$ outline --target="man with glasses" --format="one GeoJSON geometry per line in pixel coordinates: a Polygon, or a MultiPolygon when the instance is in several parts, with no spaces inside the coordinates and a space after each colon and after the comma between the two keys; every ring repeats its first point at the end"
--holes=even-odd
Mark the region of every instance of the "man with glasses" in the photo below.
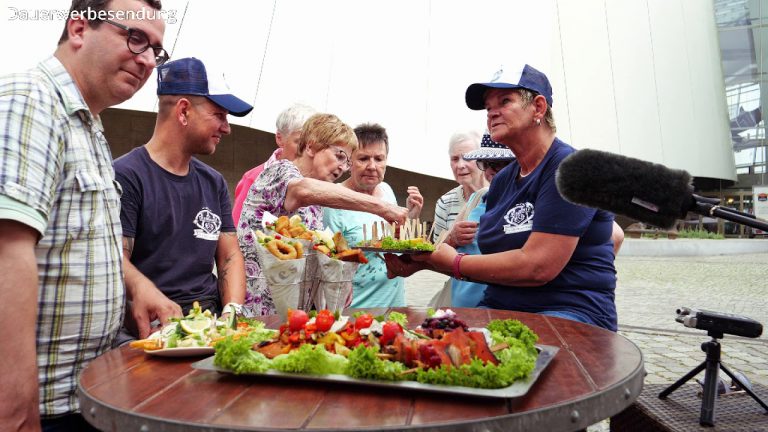
{"type": "Polygon", "coordinates": [[[188,313],[195,301],[204,309],[221,316],[223,306],[229,303],[243,304],[245,297],[245,270],[232,219],[227,184],[222,174],[192,156],[213,154],[223,137],[231,131],[226,115],[246,116],[253,107],[230,93],[221,75],[214,74],[197,58],[185,58],[157,67],[158,114],[154,134],[146,145],[134,149],[114,162],[117,180],[122,187],[120,218],[123,230],[124,271],[126,286],[132,295],[126,321],[127,332],[122,332],[117,344],[136,338],[145,338],[151,333],[150,322],[159,317],[145,315],[155,305],[165,305],[177,316],[188,313]],[[215,262],[217,275],[213,273],[215,262]]]}
{"type": "Polygon", "coordinates": [[[0,430],[89,430],[89,426],[79,414],[76,393],[77,375],[89,361],[109,349],[123,319],[125,292],[121,271],[121,230],[119,220],[119,191],[115,185],[110,149],[103,136],[99,113],[128,99],[145,84],[157,63],[155,52],[125,41],[140,30],[150,46],[161,47],[165,26],[159,16],[160,2],[149,0],[74,1],[55,54],[27,72],[0,78],[0,259],[0,304],[4,305],[0,320],[0,389],[0,430]],[[87,10],[141,13],[158,18],[119,21],[133,31],[85,19],[87,10]]]}

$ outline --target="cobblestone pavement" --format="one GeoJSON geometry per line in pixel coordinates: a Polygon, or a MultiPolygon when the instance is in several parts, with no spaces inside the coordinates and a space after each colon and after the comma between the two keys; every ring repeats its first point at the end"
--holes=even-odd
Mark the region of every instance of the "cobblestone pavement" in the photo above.
{"type": "MultiPolygon", "coordinates": [[[[765,283],[768,278],[768,254],[685,257],[622,257],[620,253],[616,262],[618,277],[616,300],[619,318],[619,333],[633,341],[643,351],[647,375],[645,382],[649,384],[672,383],[703,361],[706,357],[699,345],[709,339],[705,331],[687,328],[674,320],[676,309],[683,306],[745,315],[768,326],[768,290],[765,283]]],[[[732,369],[741,372],[752,382],[768,385],[768,338],[765,333],[760,338],[752,339],[727,335],[721,341],[723,363],[732,369]]],[[[442,282],[448,277],[432,272],[422,271],[406,279],[406,300],[409,305],[422,306],[442,287],[442,282]]],[[[761,395],[765,400],[768,395],[761,395]]]]}

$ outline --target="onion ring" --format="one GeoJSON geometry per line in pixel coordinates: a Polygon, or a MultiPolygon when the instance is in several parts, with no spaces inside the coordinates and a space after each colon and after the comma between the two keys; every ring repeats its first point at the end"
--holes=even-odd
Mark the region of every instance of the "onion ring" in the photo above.
{"type": "Polygon", "coordinates": [[[296,259],[297,257],[297,251],[295,247],[281,240],[270,240],[266,245],[266,247],[269,251],[271,253],[279,259],[283,260],[296,259]]]}

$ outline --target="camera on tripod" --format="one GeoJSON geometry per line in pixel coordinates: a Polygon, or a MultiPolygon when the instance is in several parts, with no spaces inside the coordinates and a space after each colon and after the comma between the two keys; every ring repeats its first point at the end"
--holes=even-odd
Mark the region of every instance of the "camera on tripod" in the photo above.
{"type": "Polygon", "coordinates": [[[752,338],[757,338],[762,334],[763,326],[759,322],[747,317],[731,314],[682,307],[677,310],[676,321],[681,323],[687,327],[705,330],[712,336],[718,338],[722,338],[724,334],[728,334],[752,338]]]}
{"type": "Polygon", "coordinates": [[[681,323],[688,327],[706,330],[712,339],[707,342],[701,344],[701,348],[706,354],[706,360],[657,395],[663,400],[671,393],[701,372],[705,370],[705,376],[703,382],[702,400],[699,423],[704,426],[714,426],[715,402],[719,380],[718,375],[720,369],[724,372],[751,397],[768,412],[768,405],[764,402],[752,391],[750,386],[727,368],[721,361],[721,345],[717,339],[723,338],[724,334],[729,334],[753,338],[759,337],[762,333],[762,324],[750,318],[731,314],[701,310],[697,310],[683,307],[676,310],[677,314],[676,321],[681,323]]]}

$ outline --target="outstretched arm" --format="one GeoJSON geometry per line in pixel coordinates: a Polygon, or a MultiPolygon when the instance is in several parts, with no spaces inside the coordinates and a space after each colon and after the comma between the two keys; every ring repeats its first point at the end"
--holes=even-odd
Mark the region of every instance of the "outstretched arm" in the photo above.
{"type": "Polygon", "coordinates": [[[341,185],[305,177],[300,179],[289,182],[284,207],[287,211],[292,212],[298,208],[310,205],[319,205],[333,208],[366,212],[375,214],[390,222],[404,223],[408,213],[407,209],[384,201],[369,195],[356,192],[341,185]]]}
{"type": "Polygon", "coordinates": [[[245,302],[246,282],[244,261],[235,232],[221,232],[218,240],[216,252],[216,260],[219,288],[222,306],[231,303],[243,304],[245,302]]]}
{"type": "Polygon", "coordinates": [[[38,373],[35,342],[36,338],[38,287],[38,275],[36,258],[34,248],[38,238],[38,232],[26,225],[12,220],[0,220],[0,303],[3,307],[3,311],[0,315],[0,344],[3,348],[3,354],[0,358],[0,388],[4,389],[0,394],[0,430],[26,430],[35,431],[40,430],[38,373]]]}
{"type": "Polygon", "coordinates": [[[163,325],[168,323],[169,318],[182,316],[181,307],[167,297],[157,288],[153,282],[144,275],[132,264],[130,260],[134,245],[134,239],[129,237],[123,237],[123,265],[126,288],[128,298],[131,302],[126,318],[126,325],[130,331],[140,339],[148,337],[152,330],[150,323],[157,319],[163,325]]]}

